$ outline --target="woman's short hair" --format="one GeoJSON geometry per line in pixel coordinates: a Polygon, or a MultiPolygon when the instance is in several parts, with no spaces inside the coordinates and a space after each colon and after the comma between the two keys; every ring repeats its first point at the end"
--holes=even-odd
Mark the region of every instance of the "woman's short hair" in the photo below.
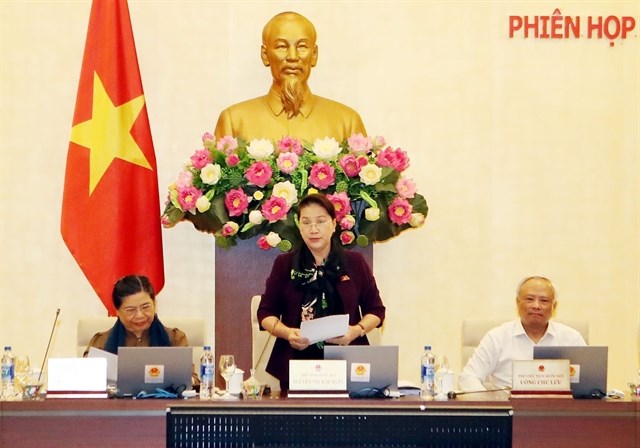
{"type": "Polygon", "coordinates": [[[300,219],[301,211],[304,207],[314,204],[319,206],[325,209],[325,210],[334,221],[336,218],[336,213],[335,208],[332,202],[323,194],[318,193],[316,194],[311,194],[304,197],[300,202],[298,208],[297,215],[300,219]]]}
{"type": "Polygon", "coordinates": [[[113,303],[116,309],[120,308],[123,302],[124,298],[140,292],[146,292],[155,302],[155,291],[149,280],[146,276],[138,275],[128,275],[119,279],[115,284],[112,293],[112,297],[113,303]]]}

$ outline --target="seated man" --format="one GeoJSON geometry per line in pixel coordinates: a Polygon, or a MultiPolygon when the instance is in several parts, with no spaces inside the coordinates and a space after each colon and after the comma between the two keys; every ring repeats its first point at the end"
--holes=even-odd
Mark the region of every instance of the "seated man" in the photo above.
{"type": "Polygon", "coordinates": [[[231,106],[221,113],[216,126],[215,133],[216,139],[228,135],[249,140],[256,138],[279,139],[288,136],[313,142],[317,138],[333,137],[340,142],[355,133],[366,134],[360,115],[352,109],[340,103],[312,94],[307,82],[312,69],[316,65],[318,57],[318,48],[316,44],[316,30],[312,23],[302,15],[292,12],[284,12],[273,17],[264,27],[262,36],[261,59],[264,65],[269,67],[273,78],[271,87],[267,95],[245,101],[231,106]]]}
{"type": "Polygon", "coordinates": [[[534,345],[547,346],[585,346],[586,342],[579,332],[565,325],[549,320],[557,307],[556,292],[551,281],[543,277],[534,276],[523,279],[517,290],[516,303],[520,318],[501,325],[489,331],[483,338],[464,368],[459,378],[459,387],[464,391],[485,390],[484,382],[489,383],[497,388],[512,387],[512,360],[533,360],[533,349],[534,345]]]}

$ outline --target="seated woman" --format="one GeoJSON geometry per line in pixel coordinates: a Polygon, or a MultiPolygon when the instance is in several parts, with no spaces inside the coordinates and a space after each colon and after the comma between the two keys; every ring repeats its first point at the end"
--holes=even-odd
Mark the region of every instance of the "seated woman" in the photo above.
{"type": "Polygon", "coordinates": [[[155,292],[148,278],[144,276],[134,275],[129,275],[122,278],[115,283],[112,294],[113,303],[118,317],[113,327],[106,331],[95,334],[91,339],[83,356],[87,356],[90,347],[98,348],[116,354],[119,346],[132,347],[165,346],[188,346],[187,338],[184,332],[176,328],[168,328],[163,325],[156,314],[155,292]]]}
{"type": "Polygon", "coordinates": [[[279,379],[282,391],[288,389],[290,359],[324,359],[324,343],[310,344],[308,339],[301,336],[300,327],[301,321],[337,314],[349,314],[349,326],[345,335],[325,341],[326,343],[344,345],[368,345],[366,333],[381,325],[385,317],[385,309],[370,267],[360,253],[343,249],[334,237],[336,228],[336,213],[332,202],[321,194],[312,194],[302,199],[297,213],[300,231],[303,242],[297,250],[277,256],[274,262],[257,314],[261,326],[277,338],[266,371],[279,379]]]}

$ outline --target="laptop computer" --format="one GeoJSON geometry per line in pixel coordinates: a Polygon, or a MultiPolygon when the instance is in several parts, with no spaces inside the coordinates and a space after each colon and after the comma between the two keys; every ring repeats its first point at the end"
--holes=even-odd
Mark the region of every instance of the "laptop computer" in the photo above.
{"type": "Polygon", "coordinates": [[[372,388],[381,389],[386,387],[393,391],[397,391],[398,381],[398,346],[373,346],[365,345],[339,346],[325,345],[324,350],[324,359],[347,360],[347,389],[349,393],[357,394],[372,388]]]}
{"type": "Polygon", "coordinates": [[[604,346],[535,346],[533,355],[534,359],[566,359],[570,360],[570,387],[574,398],[601,398],[606,395],[607,387],[608,347],[604,346]]]}
{"type": "Polygon", "coordinates": [[[191,389],[193,365],[191,347],[122,347],[118,348],[117,382],[118,396],[135,396],[143,391],[147,393],[155,393],[157,389],[166,389],[172,386],[176,388],[183,386],[187,389],[191,389]]]}

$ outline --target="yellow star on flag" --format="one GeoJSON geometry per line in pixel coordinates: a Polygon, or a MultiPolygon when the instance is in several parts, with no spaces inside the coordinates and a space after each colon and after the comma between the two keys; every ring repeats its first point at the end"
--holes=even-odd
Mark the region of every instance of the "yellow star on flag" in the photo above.
{"type": "Polygon", "coordinates": [[[89,195],[91,195],[98,183],[109,167],[115,157],[148,169],[152,168],[139,146],[132,136],[130,131],[145,103],[143,94],[119,106],[115,106],[108,95],[98,74],[94,71],[92,116],[90,120],[78,124],[72,127],[70,141],[90,149],[90,168],[89,195]]]}

